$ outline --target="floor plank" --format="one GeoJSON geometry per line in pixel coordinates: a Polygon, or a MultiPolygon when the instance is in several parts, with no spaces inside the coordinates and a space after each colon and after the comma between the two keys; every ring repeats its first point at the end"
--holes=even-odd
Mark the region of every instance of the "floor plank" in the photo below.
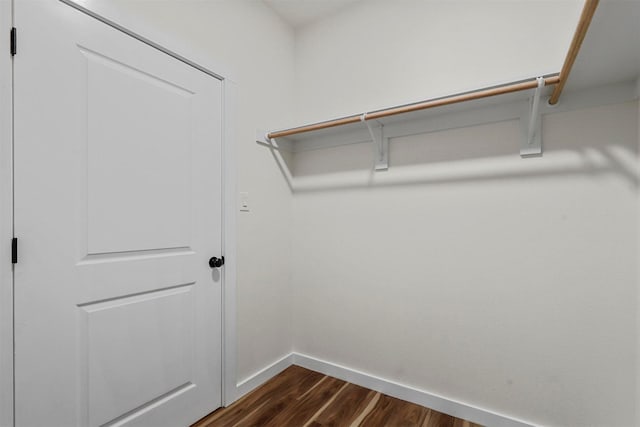
{"type": "Polygon", "coordinates": [[[376,392],[353,384],[348,384],[333,404],[324,409],[310,424],[311,427],[329,427],[350,426],[366,408],[370,402],[375,397],[376,392]]]}
{"type": "Polygon", "coordinates": [[[394,399],[394,409],[392,415],[387,421],[387,425],[391,425],[399,427],[409,427],[422,426],[430,410],[424,407],[398,399],[394,399]]]}
{"type": "Polygon", "coordinates": [[[292,406],[283,411],[268,424],[263,424],[266,426],[280,427],[281,426],[298,426],[303,427],[324,405],[329,400],[339,393],[347,383],[341,380],[331,377],[327,377],[325,381],[313,390],[303,398],[298,401],[292,406]]]}
{"type": "Polygon", "coordinates": [[[347,382],[296,366],[291,366],[271,380],[228,407],[219,409],[196,423],[191,427],[437,427],[481,427],[475,424],[408,402],[385,395],[347,382]]]}
{"type": "MultiPolygon", "coordinates": [[[[428,422],[428,417],[431,410],[427,408],[386,395],[382,395],[370,413],[365,417],[360,425],[361,427],[369,426],[373,427],[378,426],[410,427],[437,426],[441,426],[438,423],[432,424],[428,422]]],[[[447,415],[436,413],[446,417],[454,418],[447,415]]]]}
{"type": "Polygon", "coordinates": [[[192,426],[195,427],[232,426],[242,421],[258,408],[284,407],[304,393],[326,376],[297,366],[291,366],[280,374],[228,407],[219,409],[192,426]]]}

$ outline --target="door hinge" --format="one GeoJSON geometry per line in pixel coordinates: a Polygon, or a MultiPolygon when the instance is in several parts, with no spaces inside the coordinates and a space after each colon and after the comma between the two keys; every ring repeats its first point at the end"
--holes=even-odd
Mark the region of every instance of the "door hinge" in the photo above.
{"type": "Polygon", "coordinates": [[[11,258],[12,264],[16,264],[18,261],[18,240],[15,236],[12,240],[11,253],[11,258]]]}
{"type": "Polygon", "coordinates": [[[15,56],[17,51],[17,29],[13,26],[10,31],[10,50],[11,56],[15,56]]]}

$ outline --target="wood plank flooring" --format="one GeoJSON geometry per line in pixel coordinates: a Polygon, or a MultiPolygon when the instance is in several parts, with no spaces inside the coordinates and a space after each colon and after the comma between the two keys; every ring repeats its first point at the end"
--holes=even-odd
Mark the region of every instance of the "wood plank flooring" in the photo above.
{"type": "Polygon", "coordinates": [[[296,366],[291,366],[277,376],[227,408],[221,408],[196,423],[193,427],[359,427],[481,427],[475,424],[443,414],[421,406],[394,398],[344,381],[296,366]]]}

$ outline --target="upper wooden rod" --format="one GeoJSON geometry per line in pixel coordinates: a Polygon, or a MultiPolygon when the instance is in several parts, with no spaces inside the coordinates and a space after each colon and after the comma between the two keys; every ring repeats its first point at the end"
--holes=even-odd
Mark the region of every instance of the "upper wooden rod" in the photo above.
{"type": "Polygon", "coordinates": [[[599,0],[586,0],[583,8],[582,13],[562,68],[559,75],[560,79],[559,83],[555,88],[548,102],[553,105],[557,103],[571,71],[573,65],[576,59],[599,2],[599,0]]]}
{"type": "MultiPolygon", "coordinates": [[[[365,120],[379,119],[385,117],[443,106],[453,104],[499,95],[537,88],[538,83],[536,79],[532,79],[527,81],[495,87],[457,95],[420,102],[413,104],[381,110],[364,114],[365,120]]],[[[347,117],[298,127],[284,130],[271,132],[266,135],[269,139],[289,136],[333,127],[360,122],[364,115],[353,115],[347,117]]],[[[553,85],[559,83],[560,79],[558,75],[545,77],[545,86],[553,85]]]]}

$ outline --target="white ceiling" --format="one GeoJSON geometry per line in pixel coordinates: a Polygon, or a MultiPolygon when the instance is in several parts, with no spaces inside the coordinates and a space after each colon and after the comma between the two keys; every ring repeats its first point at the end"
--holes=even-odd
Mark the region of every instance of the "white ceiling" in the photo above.
{"type": "Polygon", "coordinates": [[[574,89],[632,80],[640,75],[640,0],[605,0],[600,2],[592,21],[567,83],[567,89],[574,89]]]}
{"type": "MultiPolygon", "coordinates": [[[[569,90],[615,82],[627,81],[640,76],[640,0],[602,0],[599,5],[567,84],[569,90]]],[[[291,26],[298,28],[312,23],[337,13],[355,3],[364,0],[262,0],[268,5],[291,26]]]]}
{"type": "Polygon", "coordinates": [[[309,24],[331,15],[352,4],[361,0],[262,0],[268,5],[275,10],[277,14],[283,18],[288,23],[295,28],[309,24]]]}

